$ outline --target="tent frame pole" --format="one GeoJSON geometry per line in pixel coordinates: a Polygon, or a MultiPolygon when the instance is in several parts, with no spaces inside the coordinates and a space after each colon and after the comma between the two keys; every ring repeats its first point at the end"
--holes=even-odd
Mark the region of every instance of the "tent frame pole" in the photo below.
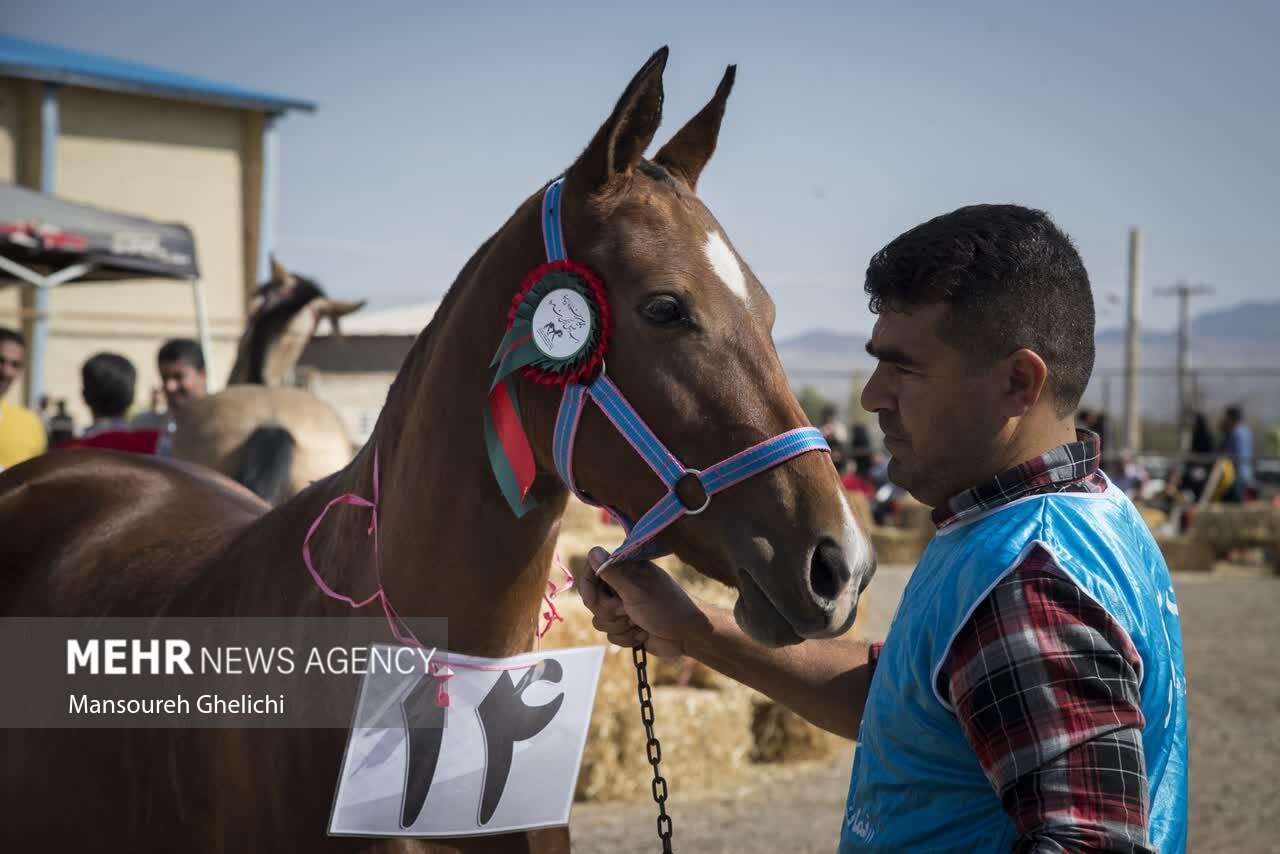
{"type": "Polygon", "coordinates": [[[218,377],[214,362],[212,340],[209,323],[206,295],[203,281],[199,278],[192,280],[193,297],[200,343],[204,359],[207,382],[207,390],[211,394],[219,390],[218,377]]]}

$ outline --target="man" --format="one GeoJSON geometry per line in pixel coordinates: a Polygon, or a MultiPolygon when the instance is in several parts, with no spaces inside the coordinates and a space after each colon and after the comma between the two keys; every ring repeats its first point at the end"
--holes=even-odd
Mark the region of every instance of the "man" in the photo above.
{"type": "Polygon", "coordinates": [[[94,420],[79,439],[66,443],[63,447],[95,447],[147,454],[154,454],[160,435],[157,429],[135,429],[126,418],[134,400],[136,385],[136,369],[130,360],[116,353],[98,353],[85,361],[81,368],[83,398],[94,420]]]}
{"type": "MultiPolygon", "coordinates": [[[[1087,273],[1071,241],[1041,212],[1011,205],[962,207],[909,230],[872,257],[865,284],[877,320],[867,349],[879,362],[861,397],[864,408],[877,414],[891,458],[889,476],[934,510],[937,532],[913,573],[884,644],[812,639],[793,647],[768,650],[745,636],[728,613],[692,599],[653,563],[618,564],[583,580],[582,593],[598,627],[618,645],[645,644],[656,655],[690,655],[758,689],[819,725],[859,741],[841,833],[840,851],[1183,851],[1187,804],[1185,688],[1176,604],[1165,562],[1132,503],[1098,471],[1098,436],[1074,429],[1072,417],[1094,366],[1094,309],[1087,273]]],[[[597,548],[589,559],[598,567],[605,553],[597,548]]]]}
{"type": "Polygon", "coordinates": [[[25,364],[25,340],[17,331],[0,326],[0,471],[43,453],[47,446],[46,432],[38,415],[25,407],[9,401],[6,396],[25,364]]]}
{"type": "Polygon", "coordinates": [[[1223,442],[1222,451],[1229,455],[1235,469],[1235,479],[1223,500],[1231,502],[1240,502],[1251,500],[1255,494],[1253,438],[1252,431],[1244,419],[1242,409],[1238,406],[1230,406],[1225,409],[1223,424],[1223,442]]]}
{"type": "Polygon", "coordinates": [[[81,437],[87,438],[101,433],[129,428],[128,411],[133,403],[136,385],[136,369],[128,358],[118,354],[105,352],[94,355],[83,363],[81,370],[83,400],[90,410],[93,421],[81,437]]]}
{"type": "Polygon", "coordinates": [[[842,471],[844,466],[848,436],[847,428],[838,418],[837,408],[828,404],[823,410],[819,427],[831,450],[831,458],[838,471],[842,471]]]}
{"type": "Polygon", "coordinates": [[[135,427],[159,430],[162,436],[158,453],[167,456],[170,452],[173,432],[176,428],[175,414],[190,401],[207,397],[207,376],[203,350],[197,342],[191,339],[182,338],[166,341],[158,351],[157,363],[162,382],[162,389],[166,404],[166,412],[147,411],[134,420],[135,427]]]}
{"type": "Polygon", "coordinates": [[[204,354],[199,344],[192,339],[173,339],[165,343],[158,352],[158,367],[168,408],[172,412],[178,410],[189,401],[204,398],[207,394],[207,380],[204,354]]]}

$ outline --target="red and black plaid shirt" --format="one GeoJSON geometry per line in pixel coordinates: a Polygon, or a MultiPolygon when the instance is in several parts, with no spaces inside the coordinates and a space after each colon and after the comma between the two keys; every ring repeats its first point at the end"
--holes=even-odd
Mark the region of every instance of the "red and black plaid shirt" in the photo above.
{"type": "MultiPolygon", "coordinates": [[[[1049,555],[1037,546],[983,600],[957,636],[939,676],[939,692],[950,698],[965,736],[1019,833],[1014,852],[1148,852],[1149,799],[1142,744],[1138,654],[1120,625],[1055,568],[1049,555]]],[[[1107,482],[1098,469],[1100,445],[1097,435],[1081,430],[1076,442],[1061,446],[956,496],[934,511],[934,523],[941,528],[1028,495],[1069,491],[1103,492],[1107,482]]]]}

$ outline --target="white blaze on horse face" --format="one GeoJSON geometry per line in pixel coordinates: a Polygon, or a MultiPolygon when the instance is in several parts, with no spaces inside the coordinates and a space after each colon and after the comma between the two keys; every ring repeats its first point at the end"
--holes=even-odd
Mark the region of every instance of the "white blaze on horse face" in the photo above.
{"type": "Polygon", "coordinates": [[[740,262],[719,231],[713,230],[708,233],[704,251],[713,270],[716,274],[732,292],[745,302],[748,301],[747,283],[740,262]]]}

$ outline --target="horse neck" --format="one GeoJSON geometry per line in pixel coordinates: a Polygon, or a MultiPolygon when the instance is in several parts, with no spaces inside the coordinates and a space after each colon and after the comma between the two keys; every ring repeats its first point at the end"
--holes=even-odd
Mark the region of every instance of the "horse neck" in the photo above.
{"type": "Polygon", "coordinates": [[[308,286],[308,291],[298,293],[296,299],[284,299],[277,305],[261,308],[249,323],[237,346],[237,355],[228,379],[228,385],[249,383],[276,386],[283,385],[295,368],[318,325],[318,318],[308,307],[310,301],[321,294],[316,288],[308,286]]]}
{"type": "MultiPolygon", "coordinates": [[[[489,384],[489,361],[504,331],[509,304],[524,275],[543,260],[536,204],[529,202],[471,259],[449,292],[430,327],[420,335],[392,387],[370,441],[350,467],[336,477],[325,493],[353,492],[370,498],[376,458],[380,485],[380,551],[376,573],[400,616],[449,617],[449,647],[459,653],[502,655],[527,649],[533,636],[567,493],[556,478],[543,474],[534,485],[541,505],[518,520],[501,496],[486,455],[482,417],[489,384]]],[[[549,419],[543,411],[530,426],[531,438],[549,446],[549,419]]]]}
{"type": "Polygon", "coordinates": [[[268,348],[262,370],[262,384],[269,386],[282,386],[291,377],[315,329],[315,320],[308,312],[303,324],[291,323],[268,348]]]}

